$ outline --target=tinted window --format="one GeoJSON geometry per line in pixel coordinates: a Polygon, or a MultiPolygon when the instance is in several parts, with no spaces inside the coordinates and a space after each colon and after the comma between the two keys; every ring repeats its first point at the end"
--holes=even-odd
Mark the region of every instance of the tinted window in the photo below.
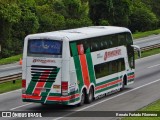
{"type": "Polygon", "coordinates": [[[28,53],[29,57],[31,55],[62,55],[62,41],[50,40],[39,39],[35,39],[33,40],[29,40],[28,43],[28,53]]]}
{"type": "Polygon", "coordinates": [[[118,72],[126,70],[125,69],[125,67],[124,58],[122,58],[112,61],[99,64],[98,64],[94,66],[95,74],[97,79],[102,77],[106,77],[105,76],[113,74],[118,72]]]}

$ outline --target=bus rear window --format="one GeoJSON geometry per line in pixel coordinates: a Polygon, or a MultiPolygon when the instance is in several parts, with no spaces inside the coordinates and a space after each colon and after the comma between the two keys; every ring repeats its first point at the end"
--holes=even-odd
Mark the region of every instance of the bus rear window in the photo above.
{"type": "Polygon", "coordinates": [[[53,40],[37,39],[32,39],[34,40],[29,40],[28,43],[28,56],[43,56],[41,57],[50,55],[52,56],[53,55],[60,55],[61,57],[62,53],[62,41],[53,40]]]}

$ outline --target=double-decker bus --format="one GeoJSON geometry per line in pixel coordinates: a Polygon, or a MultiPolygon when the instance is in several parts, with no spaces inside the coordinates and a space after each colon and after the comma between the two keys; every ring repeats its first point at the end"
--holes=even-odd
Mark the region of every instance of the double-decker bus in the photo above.
{"type": "Polygon", "coordinates": [[[94,99],[104,95],[109,94],[122,89],[126,86],[134,82],[135,73],[134,75],[135,68],[134,47],[140,51],[137,46],[133,45],[133,42],[131,33],[128,29],[123,27],[103,26],[89,26],[91,27],[86,27],[74,29],[56,31],[52,32],[42,33],[29,35],[25,38],[24,47],[23,57],[22,78],[22,100],[25,102],[34,102],[44,104],[54,104],[75,105],[77,104],[82,105],[85,103],[91,103],[94,99]]]}

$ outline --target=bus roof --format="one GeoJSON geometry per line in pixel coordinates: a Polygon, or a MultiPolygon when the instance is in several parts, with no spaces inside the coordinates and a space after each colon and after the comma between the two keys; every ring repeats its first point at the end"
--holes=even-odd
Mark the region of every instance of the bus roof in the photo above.
{"type": "Polygon", "coordinates": [[[130,32],[130,30],[126,28],[122,27],[110,26],[88,26],[90,27],[85,27],[73,29],[63,30],[56,31],[43,33],[33,34],[27,36],[27,38],[31,39],[40,38],[38,37],[42,38],[40,37],[46,38],[46,37],[48,38],[53,37],[51,38],[64,39],[62,38],[66,37],[71,41],[82,39],[93,37],[97,37],[100,36],[113,34],[125,32],[130,32]]]}

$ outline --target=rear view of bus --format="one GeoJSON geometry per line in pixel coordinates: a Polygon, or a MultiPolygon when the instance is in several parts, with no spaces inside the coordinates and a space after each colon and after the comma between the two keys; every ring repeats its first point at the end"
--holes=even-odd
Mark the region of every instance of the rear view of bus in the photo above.
{"type": "MultiPolygon", "coordinates": [[[[66,64],[62,61],[62,49],[63,43],[62,38],[59,38],[49,37],[49,35],[38,34],[36,35],[30,35],[25,38],[24,48],[23,59],[23,65],[22,72],[23,70],[22,81],[22,96],[23,102],[35,102],[44,104],[51,103],[63,102],[63,98],[60,97],[60,96],[64,95],[68,93],[68,82],[62,81],[61,82],[62,76],[61,77],[62,71],[62,64],[66,64]]],[[[64,98],[64,99],[68,99],[66,98],[64,98]]]]}

